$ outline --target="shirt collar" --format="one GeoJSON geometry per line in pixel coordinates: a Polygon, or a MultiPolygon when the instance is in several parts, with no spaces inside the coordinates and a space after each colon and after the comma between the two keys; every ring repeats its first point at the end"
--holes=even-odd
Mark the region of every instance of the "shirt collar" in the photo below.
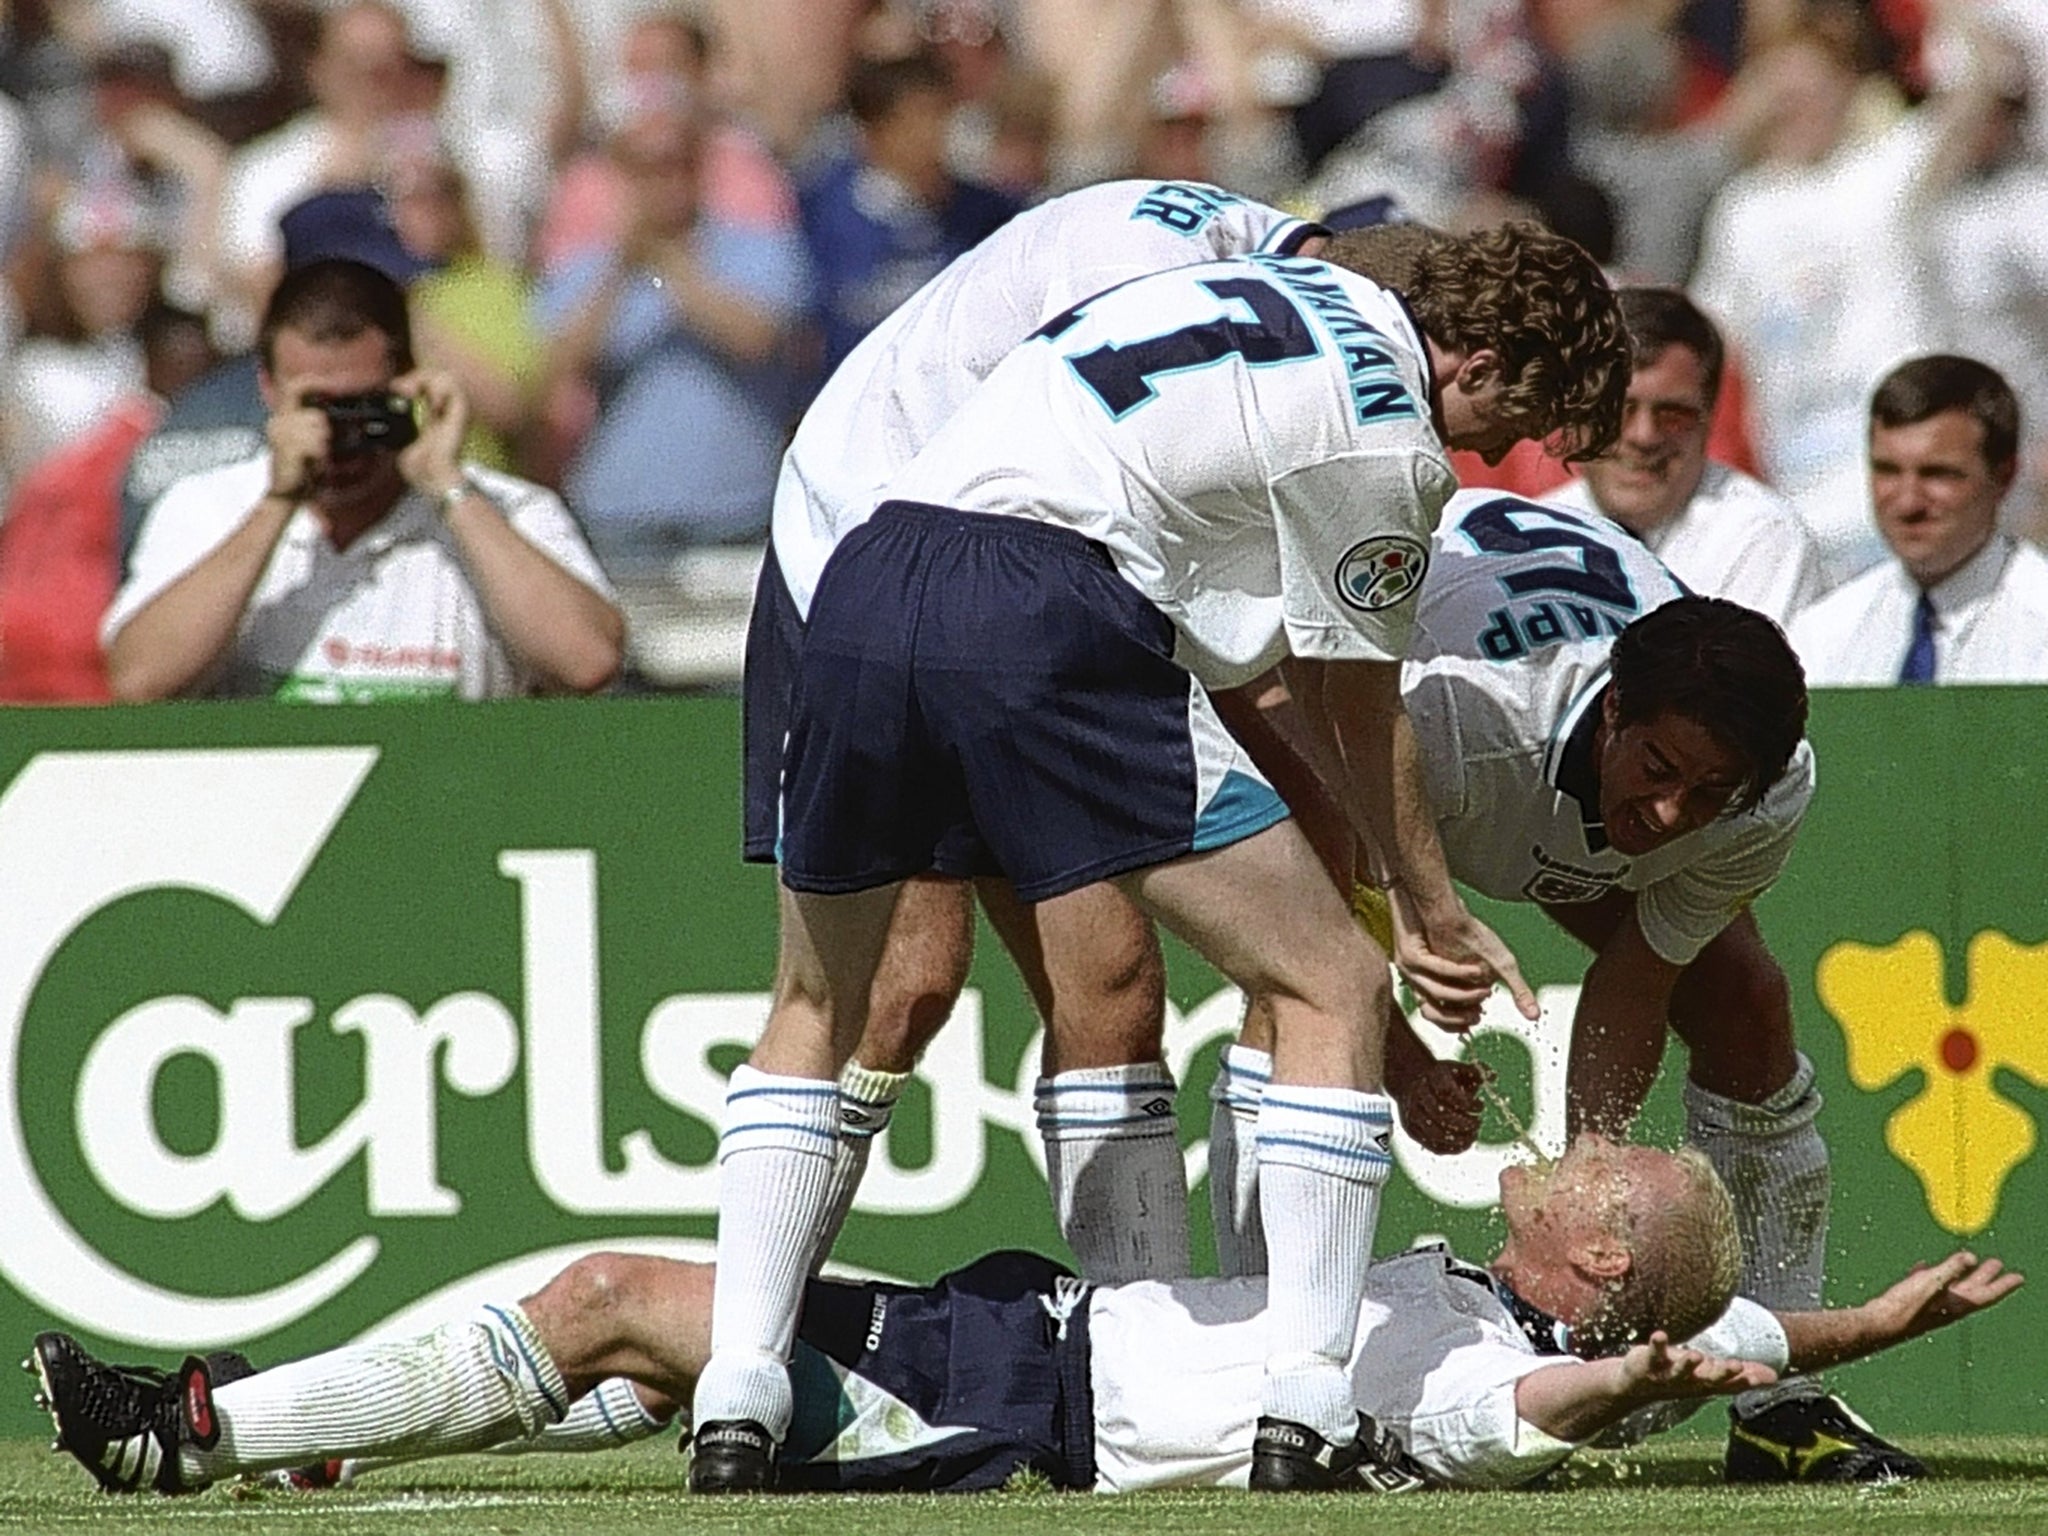
{"type": "Polygon", "coordinates": [[[1433,368],[1427,335],[1404,294],[1393,288],[1385,289],[1412,333],[1408,342],[1418,363],[1422,393],[1421,398],[1425,403],[1433,398],[1433,368]]]}
{"type": "Polygon", "coordinates": [[[1604,670],[1595,676],[1567,708],[1550,748],[1544,767],[1545,780],[1578,803],[1588,851],[1601,852],[1608,846],[1600,809],[1600,782],[1594,747],[1602,716],[1602,707],[1610,682],[1610,674],[1604,670]]]}
{"type": "Polygon", "coordinates": [[[335,550],[317,513],[303,504],[295,515],[298,536],[316,547],[325,557],[345,561],[373,560],[397,544],[433,537],[436,517],[434,505],[424,494],[407,487],[386,514],[363,531],[345,550],[335,550]]]}
{"type": "Polygon", "coordinates": [[[1487,1289],[1499,1303],[1510,1320],[1528,1341],[1537,1354],[1559,1356],[1572,1354],[1570,1325],[1523,1298],[1502,1278],[1489,1270],[1463,1263],[1445,1250],[1443,1255],[1447,1273],[1487,1289]]]}
{"type": "MultiPolygon", "coordinates": [[[[2015,546],[2011,536],[1995,532],[1983,548],[1934,587],[1926,590],[1938,614],[1945,619],[1968,610],[1992,595],[2015,546]]],[[[1909,577],[1908,583],[1915,595],[1921,590],[1909,577]]]]}

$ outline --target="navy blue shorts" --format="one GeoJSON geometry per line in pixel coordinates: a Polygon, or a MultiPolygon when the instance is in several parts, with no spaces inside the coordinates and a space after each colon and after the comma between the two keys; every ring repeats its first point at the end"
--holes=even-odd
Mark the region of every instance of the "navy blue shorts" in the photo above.
{"type": "Polygon", "coordinates": [[[936,868],[939,852],[966,839],[983,847],[1027,903],[1249,836],[1284,818],[1285,806],[1222,726],[1205,692],[1173,658],[1172,624],[1116,572],[1106,549],[1074,532],[1029,520],[890,501],[842,543],[824,569],[805,632],[782,764],[782,880],[792,891],[855,892],[936,868]]]}
{"type": "Polygon", "coordinates": [[[814,1279],[808,1286],[791,1368],[795,1416],[779,1454],[778,1486],[797,1491],[976,1491],[1002,1487],[1018,1471],[1034,1471],[1060,1489],[1091,1490],[1095,1480],[1093,1406],[1090,1385],[1086,1290],[1069,1272],[1040,1255],[1001,1251],[923,1288],[814,1279]]]}
{"type": "MultiPolygon", "coordinates": [[[[770,545],[757,582],[746,643],[742,693],[743,733],[743,855],[746,862],[772,864],[778,860],[781,770],[793,691],[803,646],[804,624],[770,545]]],[[[992,856],[969,831],[947,838],[935,852],[931,869],[939,874],[965,878],[999,873],[992,856]]]]}
{"type": "Polygon", "coordinates": [[[789,701],[801,652],[804,627],[770,544],[757,580],[745,646],[742,691],[743,751],[743,851],[747,862],[774,863],[777,850],[781,762],[788,723],[789,701]]]}

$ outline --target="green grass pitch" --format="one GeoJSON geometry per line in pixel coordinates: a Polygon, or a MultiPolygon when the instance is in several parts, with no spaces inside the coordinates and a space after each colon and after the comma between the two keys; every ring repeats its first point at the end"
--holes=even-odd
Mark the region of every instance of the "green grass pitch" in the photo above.
{"type": "Polygon", "coordinates": [[[684,1462],[665,1439],[622,1453],[586,1456],[470,1457],[384,1472],[346,1491],[309,1495],[221,1488],[178,1501],[112,1498],[98,1493],[80,1469],[40,1444],[0,1441],[0,1531],[90,1532],[97,1536],[168,1532],[280,1533],[284,1536],[541,1536],[545,1533],[780,1536],[827,1531],[872,1536],[1004,1536],[1055,1531],[1085,1536],[1607,1536],[1750,1533],[1894,1533],[1933,1536],[2048,1532],[2048,1439],[1915,1440],[1942,1475],[1922,1484],[1884,1489],[1729,1489],[1717,1483],[1717,1443],[1676,1439],[1646,1451],[1581,1458],[1551,1490],[1508,1494],[1431,1494],[1384,1501],[1325,1497],[1271,1500],[1236,1492],[1179,1493],[1110,1498],[1023,1492],[976,1496],[693,1500],[683,1489],[684,1462]]]}

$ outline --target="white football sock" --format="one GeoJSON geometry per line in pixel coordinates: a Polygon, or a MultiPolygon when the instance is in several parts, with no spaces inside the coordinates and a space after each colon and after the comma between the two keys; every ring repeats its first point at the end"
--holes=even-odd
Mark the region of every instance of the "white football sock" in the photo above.
{"type": "MultiPolygon", "coordinates": [[[[1793,1078],[1761,1104],[1747,1104],[1709,1092],[1689,1080],[1684,1085],[1688,1141],[1704,1153],[1731,1193],[1745,1253],[1741,1294],[1777,1311],[1803,1311],[1820,1309],[1831,1196],[1830,1155],[1814,1121],[1822,1105],[1811,1062],[1800,1053],[1793,1078]]],[[[1791,1377],[1776,1386],[1740,1395],[1737,1410],[1751,1413],[1787,1397],[1821,1390],[1811,1378],[1791,1377]]]]}
{"type": "MultiPolygon", "coordinates": [[[[536,1433],[502,1441],[489,1447],[491,1455],[520,1455],[538,1452],[585,1453],[619,1448],[648,1438],[673,1423],[673,1415],[657,1416],[648,1411],[632,1382],[622,1378],[608,1378],[575,1402],[561,1422],[544,1426],[536,1433]]],[[[344,1486],[356,1478],[418,1459],[404,1455],[347,1459],[339,1482],[344,1486]]]]}
{"type": "Polygon", "coordinates": [[[1392,1101],[1381,1093],[1270,1082],[1262,1098],[1257,1135],[1258,1177],[1269,1260],[1268,1349],[1261,1413],[1305,1425],[1336,1445],[1354,1439],[1357,1423],[1349,1370],[1383,1185],[1391,1169],[1392,1101]]]}
{"type": "Polygon", "coordinates": [[[578,1453],[613,1449],[636,1443],[662,1431],[674,1421],[674,1414],[658,1416],[648,1410],[633,1383],[623,1377],[607,1378],[573,1404],[567,1416],[557,1423],[543,1427],[537,1434],[492,1446],[493,1454],[521,1454],[529,1452],[563,1452],[578,1453]]]}
{"type": "Polygon", "coordinates": [[[1219,1273],[1226,1277],[1266,1273],[1266,1250],[1259,1203],[1256,1137],[1260,1101],[1271,1074],[1271,1054],[1236,1043],[1224,1047],[1219,1068],[1211,1087],[1212,1113],[1208,1160],[1209,1197],[1219,1273]]]}
{"type": "Polygon", "coordinates": [[[697,1383],[695,1421],[753,1420],[779,1441],[787,1432],[793,1404],[787,1369],[805,1279],[826,1218],[838,1138],[839,1090],[833,1082],[768,1075],[743,1064],[731,1075],[720,1147],[720,1214],[717,1239],[718,1278],[712,1308],[712,1355],[697,1383]]]}
{"type": "Polygon", "coordinates": [[[839,1077],[839,1121],[826,1220],[809,1268],[815,1275],[829,1257],[834,1243],[854,1200],[876,1138],[885,1132],[911,1074],[866,1069],[856,1060],[849,1060],[839,1077]]]}
{"type": "Polygon", "coordinates": [[[221,1434],[214,1449],[180,1448],[180,1468],[188,1488],[238,1474],[348,1458],[408,1459],[483,1450],[510,1438],[529,1436],[564,1417],[569,1407],[566,1386],[529,1320],[517,1305],[491,1305],[465,1320],[410,1340],[348,1346],[257,1373],[214,1389],[213,1403],[221,1434]]]}
{"type": "Polygon", "coordinates": [[[1084,1278],[1098,1284],[1119,1284],[1147,1278],[1174,1278],[1189,1275],[1185,1164],[1176,1140],[1175,1081],[1164,1061],[1068,1071],[1038,1081],[1035,1104],[1056,1218],[1084,1278]]]}

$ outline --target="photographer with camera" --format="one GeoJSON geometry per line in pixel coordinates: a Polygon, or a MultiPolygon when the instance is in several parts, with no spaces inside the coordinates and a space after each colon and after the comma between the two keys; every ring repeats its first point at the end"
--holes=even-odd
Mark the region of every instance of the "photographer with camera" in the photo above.
{"type": "Polygon", "coordinates": [[[318,260],[287,274],[270,300],[259,333],[262,393],[270,412],[262,454],[175,481],[147,513],[129,573],[101,629],[114,697],[130,701],[201,695],[348,702],[403,698],[489,698],[532,692],[595,692],[614,678],[623,656],[623,622],[601,571],[561,500],[540,486],[459,460],[471,408],[450,374],[415,368],[404,293],[387,275],[355,261],[318,260]]]}

